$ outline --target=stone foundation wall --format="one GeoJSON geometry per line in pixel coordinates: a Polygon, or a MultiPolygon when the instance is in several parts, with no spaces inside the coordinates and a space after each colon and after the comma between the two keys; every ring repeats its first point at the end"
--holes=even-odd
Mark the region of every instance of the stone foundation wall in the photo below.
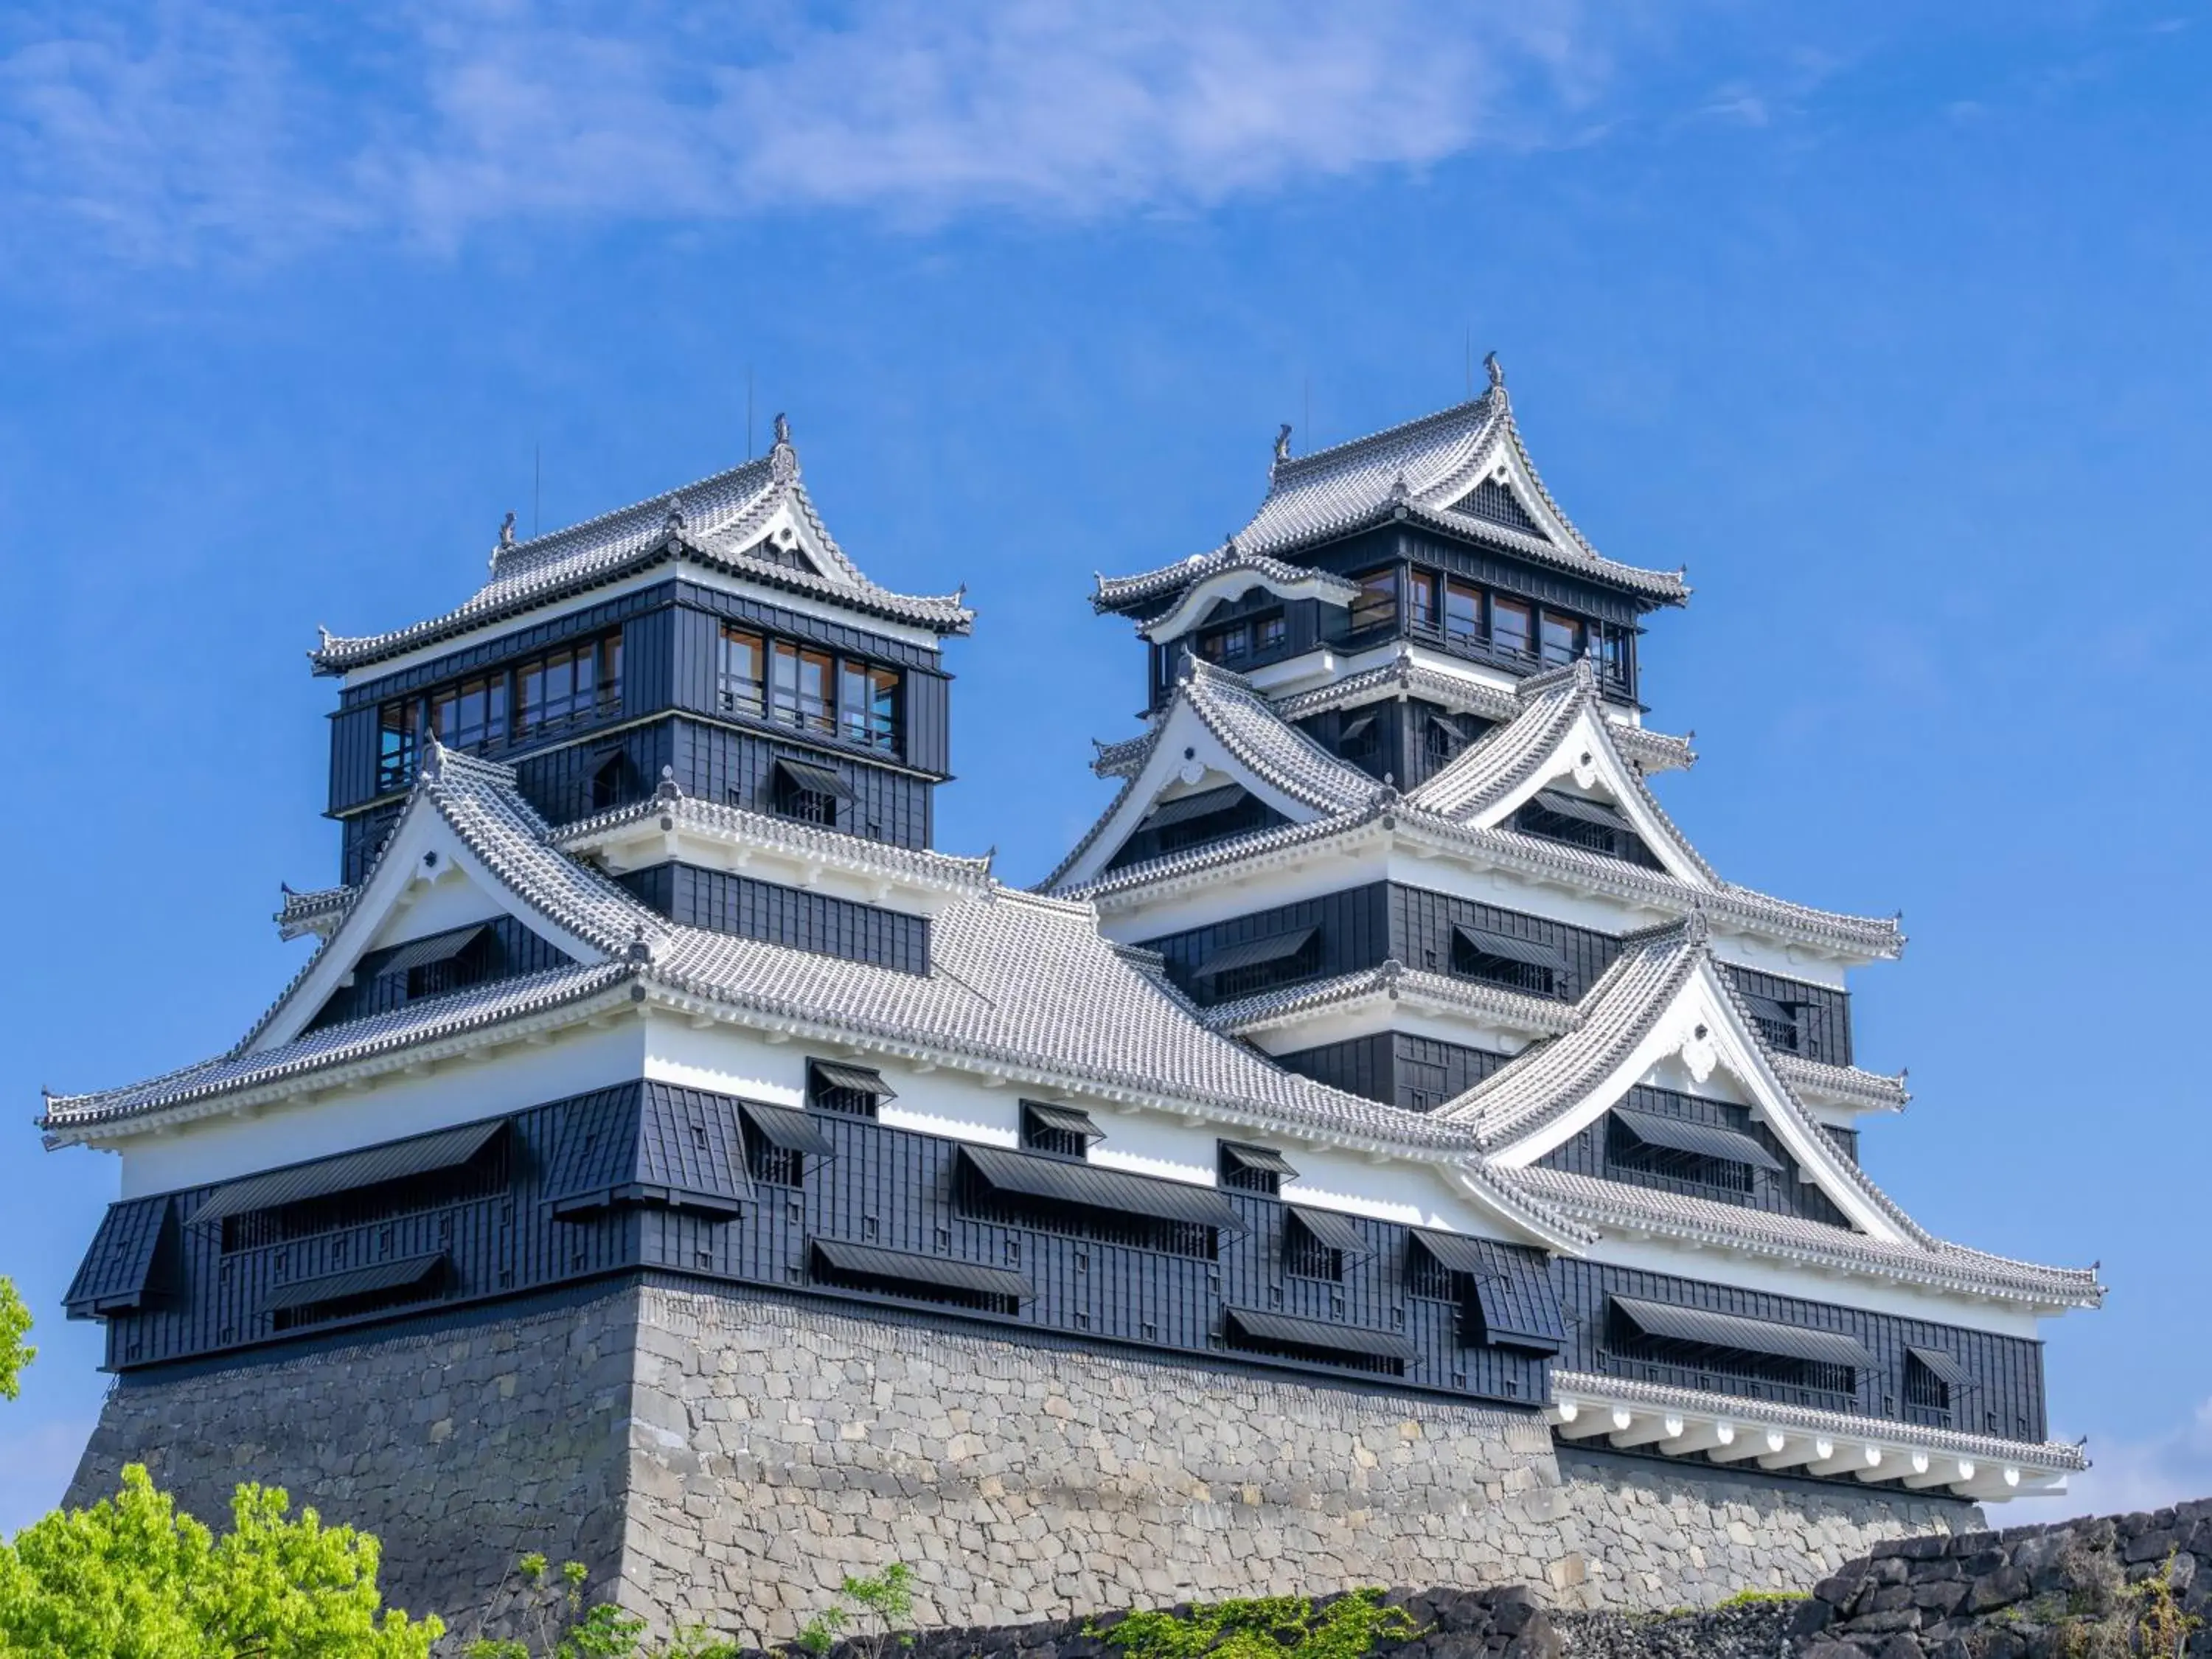
{"type": "Polygon", "coordinates": [[[65,1501],[76,1506],[116,1491],[123,1464],[141,1461],[185,1510],[220,1528],[235,1485],[250,1480],[286,1487],[295,1506],[314,1505],[326,1522],[362,1527],[380,1536],[386,1601],[416,1613],[438,1612],[465,1634],[524,1551],[585,1562],[601,1587],[618,1579],[635,1346],[635,1291],[422,1334],[406,1334],[145,1382],[125,1379],[109,1395],[65,1501]]]}
{"type": "Polygon", "coordinates": [[[139,1456],[197,1513],[220,1515],[233,1482],[259,1478],[385,1538],[389,1599],[468,1625],[514,1555],[529,1548],[586,1562],[596,1589],[662,1622],[702,1623],[761,1642],[791,1636],[846,1574],[902,1559],[916,1568],[924,1624],[998,1625],[1233,1595],[1322,1594],[1358,1584],[1535,1584],[1561,1607],[1654,1607],[1707,1603],[1747,1587],[1805,1589],[1884,1539],[1979,1528],[1972,1505],[1560,1449],[1536,1416],[1374,1388],[1293,1380],[1025,1336],[1020,1342],[902,1312],[851,1316],[794,1299],[629,1285],[581,1303],[116,1389],[88,1452],[70,1501],[111,1489],[120,1463],[139,1456]]]}

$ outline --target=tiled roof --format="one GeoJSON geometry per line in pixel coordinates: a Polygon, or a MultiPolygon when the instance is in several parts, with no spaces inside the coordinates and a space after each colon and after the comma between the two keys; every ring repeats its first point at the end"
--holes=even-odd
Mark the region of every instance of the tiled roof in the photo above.
{"type": "Polygon", "coordinates": [[[1274,464],[1267,495],[1252,520],[1221,549],[1134,576],[1099,580],[1093,603],[1100,609],[1118,609],[1179,591],[1234,556],[1275,556],[1321,544],[1397,516],[1503,545],[1525,557],[1665,603],[1680,602],[1688,592],[1679,573],[1645,570],[1604,558],[1574,529],[1544,489],[1520,439],[1502,383],[1479,398],[1349,442],[1274,464]],[[1510,449],[1565,539],[1555,542],[1456,508],[1510,449]]]}
{"type": "Polygon", "coordinates": [[[1777,1052],[1771,1056],[1775,1070],[1796,1088],[1874,1109],[1895,1110],[1902,1109],[1911,1098],[1904,1076],[1875,1073],[1855,1066],[1828,1064],[1790,1053],[1777,1052]]]}
{"type": "Polygon", "coordinates": [[[1875,1272],[1928,1286],[2079,1307],[2096,1306],[2102,1294],[2094,1272],[2015,1261],[1930,1237],[1926,1244],[1884,1243],[1841,1226],[1539,1166],[1510,1171],[1503,1177],[1539,1200],[1607,1231],[1641,1231],[1696,1243],[1740,1249],[1750,1247],[1803,1262],[1875,1272]]]}
{"type": "Polygon", "coordinates": [[[1800,1103],[1787,1079],[1771,1067],[1771,1054],[1739,993],[1712,957],[1705,918],[1694,915],[1685,921],[1629,937],[1620,955],[1582,998],[1579,1026],[1562,1036],[1531,1048],[1437,1110],[1438,1116],[1477,1126],[1485,1146],[1494,1149],[1523,1142],[1589,1101],[1635,1052],[1692,977],[1703,967],[1732,1007],[1741,1037],[1771,1072],[1779,1112],[1791,1119],[1802,1139],[1822,1155],[1827,1174],[1919,1245],[1932,1249],[1936,1242],[1869,1178],[1860,1166],[1838,1152],[1800,1103]]]}
{"type": "Polygon", "coordinates": [[[1393,960],[1376,967],[1329,978],[1277,988],[1200,1010],[1200,1016],[1211,1028],[1231,1035],[1244,1035],[1379,996],[1462,1011],[1513,1029],[1548,1036],[1560,1035],[1578,1026],[1583,1017],[1573,1005],[1486,984],[1410,968],[1393,960]]]}
{"type": "Polygon", "coordinates": [[[1630,936],[1614,961],[1583,996],[1574,1027],[1553,1041],[1531,1048],[1442,1108],[1438,1115],[1477,1126],[1486,1144],[1498,1146],[1520,1140],[1580,1103],[1626,1060],[1667,1011],[1675,995],[1695,972],[1706,945],[1701,918],[1630,936]]]}
{"type": "MultiPolygon", "coordinates": [[[[1521,711],[1515,720],[1486,733],[1408,796],[1412,806],[1470,823],[1503,801],[1553,757],[1562,739],[1577,720],[1585,715],[1620,759],[1620,726],[1606,719],[1592,665],[1585,659],[1522,682],[1517,690],[1521,711]]],[[[1641,768],[1623,764],[1635,805],[1648,814],[1662,836],[1705,882],[1718,887],[1721,880],[1674,824],[1644,781],[1641,768]]]]}
{"type": "MultiPolygon", "coordinates": [[[[1243,573],[1293,597],[1317,598],[1341,607],[1347,607],[1359,594],[1357,584],[1333,574],[1247,553],[1233,540],[1223,548],[1186,562],[1191,580],[1182,591],[1187,598],[1198,585],[1223,575],[1243,573]]],[[[1139,633],[1156,642],[1182,629],[1174,625],[1177,605],[1139,625],[1139,633]]],[[[1185,625],[1196,618],[1182,618],[1185,625]]]]}
{"type": "Polygon", "coordinates": [[[553,833],[553,845],[569,854],[584,855],[642,825],[687,832],[732,845],[769,848],[823,866],[935,888],[981,892],[991,885],[992,856],[969,857],[902,847],[689,795],[665,779],[652,799],[563,825],[553,833]]]}
{"type": "Polygon", "coordinates": [[[1256,781],[1302,805],[1328,815],[1362,812],[1394,793],[1372,777],[1336,757],[1302,731],[1282,721],[1262,696],[1243,677],[1195,658],[1184,658],[1183,676],[1170,703],[1141,740],[1142,752],[1129,755],[1122,769],[1125,786],[1040,888],[1049,891],[1091,849],[1120,812],[1176,707],[1187,705],[1233,758],[1256,781]]]}
{"type": "Polygon", "coordinates": [[[273,917],[282,939],[288,941],[310,932],[325,935],[352,901],[356,889],[343,885],[301,892],[283,888],[283,904],[273,917]]]}
{"type": "MultiPolygon", "coordinates": [[[[1403,694],[1503,725],[1521,716],[1523,706],[1512,690],[1425,665],[1403,651],[1394,661],[1344,677],[1320,687],[1267,699],[1277,717],[1290,725],[1328,710],[1352,708],[1403,694]]],[[[1609,719],[1608,730],[1620,752],[1645,775],[1692,767],[1697,758],[1687,738],[1609,719]]],[[[1091,769],[1101,777],[1126,775],[1142,763],[1160,718],[1156,714],[1137,736],[1111,743],[1096,742],[1091,769]]]]}
{"type": "Polygon", "coordinates": [[[565,967],[467,988],[447,995],[410,1003],[386,1012],[305,1032],[289,1042],[255,1051],[241,1046],[225,1055],[124,1087],[79,1095],[47,1097],[41,1125],[51,1132],[66,1133],[241,1094],[305,1075],[403,1054],[416,1058],[423,1047],[588,1001],[622,985],[633,971],[631,963],[614,962],[565,967]]]}
{"type": "Polygon", "coordinates": [[[766,456],[649,500],[551,533],[495,549],[489,580],[464,604],[441,616],[381,634],[349,638],[326,635],[311,658],[318,672],[337,673],[381,660],[605,583],[665,559],[690,559],[798,592],[829,599],[884,617],[947,633],[965,633],[973,617],[958,596],[921,597],[898,594],[868,580],[831,538],[799,479],[795,452],[781,441],[766,456]],[[819,573],[763,549],[760,539],[775,509],[787,504],[805,522],[827,568],[819,573]]]}
{"type": "MultiPolygon", "coordinates": [[[[364,1020],[329,1026],[257,1052],[248,1041],[222,1059],[128,1088],[50,1101],[49,1126],[110,1121],[191,1103],[416,1040],[452,1017],[477,1025],[536,1008],[539,996],[586,994],[633,975],[640,994],[744,1009],[842,1036],[1077,1079],[1132,1095],[1211,1108],[1234,1120],[1303,1127],[1438,1154],[1475,1150],[1471,1130],[1426,1121],[1291,1073],[1206,1027],[1161,978],[1104,939],[1091,906],[1031,896],[994,883],[974,862],[852,843],[854,858],[907,860],[958,890],[932,921],[933,972],[925,976],[671,924],[588,864],[559,849],[555,834],[515,790],[511,769],[432,746],[423,761],[407,811],[436,811],[483,865],[526,905],[614,959],[605,963],[496,984],[364,1020]]],[[[699,819],[742,830],[753,817],[695,803],[699,819]]],[[[681,802],[656,799],[646,811],[684,811],[681,802]]],[[[617,814],[568,830],[575,840],[617,814]]],[[[360,891],[375,888],[374,868],[360,891]]]]}

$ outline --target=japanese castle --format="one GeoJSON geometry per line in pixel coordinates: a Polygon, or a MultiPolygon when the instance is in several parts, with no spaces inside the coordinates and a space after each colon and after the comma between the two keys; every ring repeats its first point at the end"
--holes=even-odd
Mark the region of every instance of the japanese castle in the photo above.
{"type": "Polygon", "coordinates": [[[47,1142],[118,1153],[122,1183],[68,1295],[70,1313],[106,1322],[106,1365],[124,1384],[451,1322],[624,1276],[1272,1379],[1277,1384],[1483,1404],[1650,1468],[1721,1466],[1751,1483],[1987,1501],[2062,1489],[2083,1455],[2047,1435],[2039,1325],[2101,1298],[2094,1273],[2011,1261],[1932,1236],[1861,1168],[1861,1131],[1905,1106],[1904,1080],[1855,1064],[1849,975],[1900,953],[1895,921],[1822,911],[1730,884],[1660,806],[1647,780],[1692,764],[1688,742],[1645,725],[1638,648],[1645,618],[1689,598],[1682,577],[1601,556],[1559,507],[1530,462],[1495,361],[1483,396],[1325,451],[1293,455],[1284,428],[1256,514],[1224,543],[1138,574],[1098,580],[1091,605],[1142,647],[1143,728],[1095,750],[1113,801],[1045,882],[1026,890],[933,843],[933,793],[951,775],[946,640],[971,631],[963,598],[896,593],[872,581],[826,527],[781,418],[768,455],[651,501],[529,540],[502,530],[484,585],[456,609],[391,632],[320,639],[312,666],[335,683],[328,810],[341,829],[337,884],[286,894],[276,926],[313,953],[233,1048],[148,1081],[45,1100],[47,1142]]]}

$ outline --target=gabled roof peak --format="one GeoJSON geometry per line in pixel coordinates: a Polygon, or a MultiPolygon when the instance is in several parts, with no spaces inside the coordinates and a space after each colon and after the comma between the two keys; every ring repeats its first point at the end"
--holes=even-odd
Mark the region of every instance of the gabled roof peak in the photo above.
{"type": "Polygon", "coordinates": [[[526,540],[514,539],[510,518],[491,554],[489,579],[475,595],[444,615],[382,634],[340,638],[322,629],[311,659],[318,673],[340,673],[477,629],[619,578],[664,559],[688,559],[773,586],[827,600],[939,635],[966,633],[974,620],[961,595],[914,596],[884,588],[862,573],[830,533],[804,486],[787,421],[769,453],[646,500],[526,540]],[[783,538],[772,546],[767,538],[781,514],[783,538]]]}
{"type": "Polygon", "coordinates": [[[1179,591],[1206,574],[1208,564],[1238,556],[1286,557],[1397,519],[1499,548],[1516,556],[1631,593],[1645,605],[1680,603],[1688,593],[1679,574],[1635,568],[1601,556],[1560,509],[1540,478],[1519,434],[1494,356],[1492,383],[1480,397],[1298,457],[1279,441],[1265,497],[1252,519],[1213,551],[1130,577],[1101,579],[1093,604],[1103,611],[1139,607],[1179,591]],[[1510,493],[1513,509],[1509,514],[1469,497],[1488,481],[1510,493]]]}

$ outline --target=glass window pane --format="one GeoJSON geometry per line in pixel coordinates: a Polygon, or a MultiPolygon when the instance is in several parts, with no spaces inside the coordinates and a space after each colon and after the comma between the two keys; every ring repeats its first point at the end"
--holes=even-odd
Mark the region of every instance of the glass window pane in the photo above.
{"type": "Polygon", "coordinates": [[[600,643],[599,671],[599,696],[602,708],[610,711],[621,701],[622,635],[617,632],[608,635],[600,643]]]}
{"type": "Polygon", "coordinates": [[[1523,602],[1493,594],[1491,600],[1492,641],[1498,647],[1523,654],[1531,653],[1533,618],[1531,607],[1523,602]]]}
{"type": "Polygon", "coordinates": [[[517,733],[519,737],[531,734],[542,727],[546,719],[544,673],[543,665],[534,663],[526,666],[519,677],[518,686],[517,733]]]}
{"type": "Polygon", "coordinates": [[[726,711],[759,714],[764,711],[763,671],[763,646],[760,636],[725,628],[721,635],[720,668],[721,707],[726,711]]]}
{"type": "Polygon", "coordinates": [[[839,708],[842,735],[848,740],[865,743],[868,740],[870,726],[870,702],[867,670],[865,665],[848,661],[842,664],[840,674],[839,708]]]}
{"type": "Polygon", "coordinates": [[[1351,608],[1351,623],[1355,631],[1395,623],[1397,613],[1397,571],[1393,568],[1370,573],[1357,579],[1360,591],[1351,608]]]}
{"type": "Polygon", "coordinates": [[[488,681],[486,741],[495,744],[506,737],[508,689],[507,676],[501,673],[488,681]]]}
{"type": "Polygon", "coordinates": [[[1453,580],[1447,588],[1445,624],[1448,635],[1474,639],[1480,635],[1480,591],[1468,584],[1453,580]]]}
{"type": "Polygon", "coordinates": [[[897,748],[899,735],[899,702],[902,677],[896,669],[877,668],[870,670],[870,740],[878,748],[894,751],[897,748]]]}
{"type": "Polygon", "coordinates": [[[1278,616],[1263,619],[1255,624],[1255,645],[1257,652],[1263,653],[1281,648],[1286,639],[1286,619],[1278,616]]]}
{"type": "Polygon", "coordinates": [[[1435,627],[1437,615],[1437,577],[1431,572],[1417,570],[1411,573],[1407,587],[1409,618],[1413,625],[1425,628],[1435,627]]]}
{"type": "Polygon", "coordinates": [[[1247,628],[1238,626],[1224,630],[1219,635],[1222,659],[1225,661],[1241,660],[1249,654],[1249,635],[1247,628]]]}
{"type": "Polygon", "coordinates": [[[1542,654],[1547,664],[1562,665],[1572,662],[1580,653],[1583,635],[1583,626],[1579,620],[1547,611],[1541,616],[1542,654]]]}
{"type": "Polygon", "coordinates": [[[833,663],[828,653],[807,651],[799,653],[799,696],[802,723],[810,729],[824,732],[835,732],[831,699],[833,663]]]}
{"type": "Polygon", "coordinates": [[[799,718],[799,652],[793,646],[778,641],[771,646],[771,715],[778,720],[796,725],[799,718]]]}

